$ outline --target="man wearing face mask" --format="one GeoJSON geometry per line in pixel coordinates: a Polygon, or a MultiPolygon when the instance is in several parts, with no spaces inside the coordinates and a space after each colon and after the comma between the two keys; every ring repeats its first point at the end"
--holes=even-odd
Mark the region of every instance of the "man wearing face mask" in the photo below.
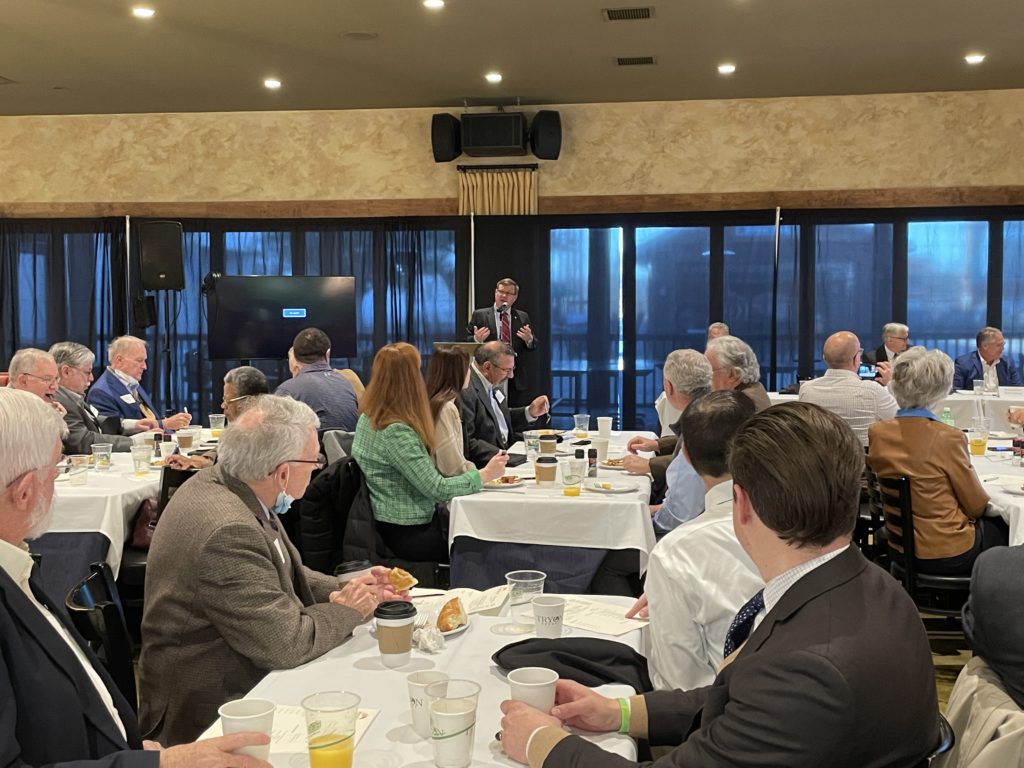
{"type": "Polygon", "coordinates": [[[305,568],[278,520],[296,497],[302,497],[314,469],[323,466],[316,435],[319,422],[311,407],[287,397],[262,395],[222,434],[217,465],[200,471],[177,491],[162,515],[148,555],[140,666],[142,733],[166,746],[192,740],[216,719],[219,705],[244,695],[270,670],[295,668],[337,646],[370,616],[379,601],[396,597],[387,586],[388,569],[376,567],[372,574],[340,585],[336,579],[305,568]]]}

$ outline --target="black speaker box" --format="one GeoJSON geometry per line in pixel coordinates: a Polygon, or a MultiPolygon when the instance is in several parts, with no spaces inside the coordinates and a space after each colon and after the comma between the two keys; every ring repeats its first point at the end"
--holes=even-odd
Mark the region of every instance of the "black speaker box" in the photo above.
{"type": "Polygon", "coordinates": [[[134,300],[132,307],[133,327],[136,329],[143,329],[156,325],[157,314],[155,298],[152,296],[144,296],[134,300]]]}
{"type": "Polygon", "coordinates": [[[184,290],[184,283],[182,244],[182,225],[175,221],[150,221],[140,224],[140,258],[141,282],[143,290],[184,290]]]}
{"type": "Polygon", "coordinates": [[[449,113],[439,113],[432,116],[431,129],[431,137],[434,160],[439,163],[451,161],[458,157],[462,152],[460,130],[460,125],[458,119],[449,113]]]}
{"type": "Polygon", "coordinates": [[[462,115],[462,148],[466,155],[482,157],[498,157],[522,155],[527,154],[527,122],[524,114],[517,112],[496,112],[492,113],[467,113],[462,115]]]}
{"type": "Polygon", "coordinates": [[[541,110],[536,113],[531,123],[530,138],[531,151],[539,159],[555,160],[559,157],[561,145],[561,130],[560,115],[558,111],[550,110],[541,110]]]}

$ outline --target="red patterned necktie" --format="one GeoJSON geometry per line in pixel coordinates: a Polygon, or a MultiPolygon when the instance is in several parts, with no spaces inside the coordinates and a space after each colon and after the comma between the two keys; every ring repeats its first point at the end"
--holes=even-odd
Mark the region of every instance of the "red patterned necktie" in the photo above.
{"type": "Polygon", "coordinates": [[[501,313],[501,340],[507,343],[511,343],[510,311],[506,309],[505,311],[501,313]]]}

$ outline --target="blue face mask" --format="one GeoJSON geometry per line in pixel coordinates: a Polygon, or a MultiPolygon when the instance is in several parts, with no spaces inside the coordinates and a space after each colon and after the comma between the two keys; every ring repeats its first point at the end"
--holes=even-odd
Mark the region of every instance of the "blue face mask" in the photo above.
{"type": "Polygon", "coordinates": [[[282,515],[288,512],[295,499],[283,490],[281,489],[274,504],[269,510],[271,514],[278,515],[282,515]]]}

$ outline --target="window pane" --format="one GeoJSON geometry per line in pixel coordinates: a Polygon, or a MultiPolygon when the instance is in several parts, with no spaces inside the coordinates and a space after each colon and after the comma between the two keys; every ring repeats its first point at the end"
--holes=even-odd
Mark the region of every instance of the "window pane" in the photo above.
{"type": "Polygon", "coordinates": [[[1002,327],[1007,344],[1005,353],[1020,365],[1023,359],[1024,349],[1024,274],[1024,221],[1009,221],[1004,223],[1003,270],[1003,284],[1002,327]]]}
{"type": "MultiPolygon", "coordinates": [[[[569,417],[575,412],[589,411],[593,419],[600,415],[616,417],[621,425],[621,273],[622,229],[570,229],[552,230],[550,238],[552,302],[551,315],[552,417],[569,417]]],[[[571,426],[571,419],[559,418],[559,426],[571,426]]]]}
{"type": "Polygon", "coordinates": [[[663,389],[662,369],[665,358],[673,349],[691,348],[703,351],[708,323],[710,231],[707,227],[654,227],[636,229],[636,331],[637,335],[636,386],[636,406],[637,428],[660,432],[657,417],[652,405],[663,389]]]}
{"type": "Polygon", "coordinates": [[[986,325],[987,305],[987,273],[988,223],[983,221],[950,222],[913,222],[908,225],[908,323],[910,327],[911,343],[941,349],[954,358],[975,348],[975,338],[978,330],[986,325]]]}
{"type": "Polygon", "coordinates": [[[46,264],[50,257],[50,239],[44,235],[25,234],[17,237],[18,259],[18,348],[29,347],[48,347],[47,341],[46,311],[47,301],[46,264]]]}
{"type": "Polygon", "coordinates": [[[881,330],[884,324],[892,320],[892,272],[893,226],[889,224],[867,224],[821,225],[816,227],[815,260],[815,369],[820,372],[826,367],[821,360],[821,352],[826,338],[837,331],[846,330],[856,333],[865,349],[875,349],[881,342],[881,330]]]}
{"type": "MultiPolygon", "coordinates": [[[[774,255],[774,227],[770,225],[726,227],[724,231],[725,262],[724,267],[724,321],[729,325],[731,333],[747,342],[756,353],[762,372],[762,381],[768,389],[774,388],[769,380],[771,340],[772,282],[774,255]]],[[[799,240],[797,226],[781,226],[780,235],[777,329],[778,357],[778,389],[792,384],[796,380],[799,329],[798,253],[799,240]]]]}
{"type": "Polygon", "coordinates": [[[226,275],[264,275],[279,276],[292,274],[291,232],[227,232],[224,236],[224,262],[226,275]]]}

